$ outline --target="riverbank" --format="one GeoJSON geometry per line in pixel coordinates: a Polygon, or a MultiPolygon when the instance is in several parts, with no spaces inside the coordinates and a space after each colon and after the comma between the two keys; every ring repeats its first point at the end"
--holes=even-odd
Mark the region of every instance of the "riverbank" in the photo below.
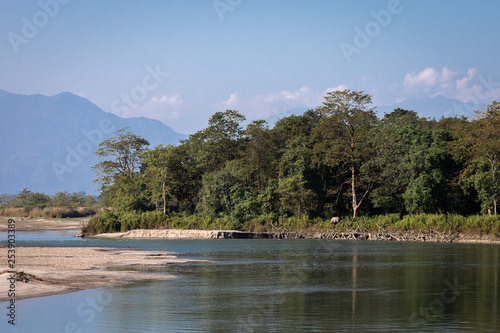
{"type": "Polygon", "coordinates": [[[8,220],[12,218],[15,222],[16,227],[16,231],[26,231],[49,230],[78,230],[82,228],[88,221],[88,219],[81,218],[69,219],[56,219],[34,218],[24,218],[16,217],[14,218],[0,217],[0,231],[8,231],[8,220]]]}
{"type": "MultiPolygon", "coordinates": [[[[141,272],[140,268],[163,266],[170,264],[181,264],[191,262],[204,262],[200,260],[179,259],[173,253],[152,251],[139,251],[123,249],[73,247],[69,248],[59,247],[16,247],[15,256],[16,260],[17,282],[15,287],[16,299],[21,299],[73,292],[85,289],[97,288],[128,283],[132,280],[153,280],[174,278],[175,276],[167,274],[153,274],[141,272]],[[121,268],[121,270],[108,271],[109,268],[121,268]]],[[[13,275],[8,273],[7,258],[7,248],[0,248],[0,292],[0,302],[9,300],[7,292],[10,288],[10,283],[8,279],[13,275]]]]}
{"type": "Polygon", "coordinates": [[[403,241],[426,242],[448,242],[500,244],[500,237],[493,234],[467,234],[459,232],[441,232],[437,230],[393,232],[382,230],[375,232],[344,231],[330,230],[326,232],[314,231],[270,232],[246,232],[230,230],[195,230],[173,229],[154,230],[142,229],[137,229],[122,233],[108,233],[89,236],[93,238],[126,239],[261,239],[265,238],[274,239],[292,239],[296,238],[315,239],[332,239],[383,241],[403,241]]]}

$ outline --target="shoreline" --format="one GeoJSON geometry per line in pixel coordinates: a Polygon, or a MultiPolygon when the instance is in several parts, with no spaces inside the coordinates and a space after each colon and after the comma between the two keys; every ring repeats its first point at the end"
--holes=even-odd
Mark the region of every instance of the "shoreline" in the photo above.
{"type": "Polygon", "coordinates": [[[466,234],[458,232],[441,232],[436,230],[432,230],[424,232],[420,231],[391,232],[383,230],[376,232],[360,232],[352,230],[348,231],[344,231],[330,230],[326,232],[310,231],[278,232],[247,232],[231,230],[201,230],[179,229],[136,229],[120,233],[107,233],[88,236],[82,235],[81,237],[111,239],[314,239],[337,240],[356,240],[379,241],[402,241],[425,242],[444,242],[467,243],[496,244],[500,244],[500,237],[492,234],[466,234]]]}
{"type": "MultiPolygon", "coordinates": [[[[80,247],[16,247],[16,264],[15,269],[16,273],[15,296],[16,300],[67,293],[89,289],[120,285],[131,283],[135,280],[159,280],[175,278],[176,276],[169,274],[161,274],[142,272],[141,268],[166,266],[170,264],[199,263],[207,261],[201,260],[179,259],[172,253],[160,251],[145,251],[114,248],[80,247]],[[111,268],[119,268],[124,270],[107,270],[111,268]]],[[[1,247],[0,253],[0,302],[9,301],[8,292],[10,284],[8,279],[14,275],[8,272],[7,259],[7,248],[1,247]]]]}

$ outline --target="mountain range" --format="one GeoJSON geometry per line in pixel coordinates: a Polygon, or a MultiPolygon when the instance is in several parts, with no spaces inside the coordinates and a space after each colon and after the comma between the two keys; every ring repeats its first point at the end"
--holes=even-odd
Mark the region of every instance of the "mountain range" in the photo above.
{"type": "Polygon", "coordinates": [[[96,193],[98,188],[92,182],[95,176],[90,168],[100,161],[94,154],[101,142],[113,136],[116,130],[127,127],[134,133],[148,140],[151,147],[161,144],[177,144],[178,140],[186,137],[159,121],[142,117],[136,118],[122,118],[104,111],[86,99],[70,93],[61,93],[54,96],[11,94],[0,89],[0,174],[0,193],[17,193],[25,188],[35,192],[52,194],[58,191],[96,193]]]}
{"type": "MultiPolygon", "coordinates": [[[[113,136],[116,130],[127,127],[134,133],[148,140],[151,148],[161,144],[177,144],[179,139],[188,137],[176,132],[170,127],[159,121],[142,117],[136,118],[122,118],[104,111],[85,98],[66,92],[52,96],[15,94],[0,90],[0,194],[7,193],[15,194],[25,188],[35,192],[52,194],[58,191],[97,193],[97,188],[93,181],[95,176],[91,168],[100,161],[94,154],[101,142],[113,136]]],[[[432,98],[412,99],[389,106],[377,107],[379,118],[397,108],[415,110],[420,116],[438,119],[442,116],[462,115],[471,116],[474,110],[480,109],[483,105],[469,106],[459,101],[440,96],[432,98]]],[[[307,107],[299,107],[265,119],[271,128],[280,119],[293,114],[298,115],[306,111],[307,107]]]]}

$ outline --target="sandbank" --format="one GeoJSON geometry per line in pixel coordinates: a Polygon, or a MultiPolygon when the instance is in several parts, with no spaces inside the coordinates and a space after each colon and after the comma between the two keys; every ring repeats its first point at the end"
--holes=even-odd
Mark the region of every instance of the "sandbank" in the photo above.
{"type": "MultiPolygon", "coordinates": [[[[15,289],[16,299],[21,299],[65,293],[86,289],[103,287],[128,283],[132,280],[154,280],[174,278],[174,275],[141,272],[140,268],[148,267],[163,266],[170,264],[179,264],[191,262],[204,262],[200,260],[179,259],[172,253],[156,251],[143,251],[123,249],[71,247],[16,247],[16,260],[15,271],[24,273],[24,281],[16,281],[15,289]],[[120,268],[120,270],[105,270],[109,268],[120,268]]],[[[1,247],[0,252],[0,291],[0,301],[9,301],[8,292],[10,284],[8,278],[13,275],[7,272],[7,248],[1,247]]]]}

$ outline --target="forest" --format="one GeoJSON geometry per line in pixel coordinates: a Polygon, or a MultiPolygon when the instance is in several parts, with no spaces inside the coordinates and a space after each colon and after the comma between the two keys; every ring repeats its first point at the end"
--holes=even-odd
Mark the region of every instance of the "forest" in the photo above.
{"type": "Polygon", "coordinates": [[[396,109],[378,119],[370,95],[362,91],[332,91],[326,95],[322,105],[303,114],[281,118],[271,129],[264,120],[253,121],[244,127],[245,117],[236,110],[217,112],[209,119],[207,127],[191,135],[177,145],[161,145],[151,148],[146,140],[125,129],[118,130],[114,137],[102,142],[96,154],[105,159],[94,167],[100,189],[100,198],[105,206],[113,209],[99,214],[90,221],[94,232],[122,231],[140,227],[223,228],[242,230],[268,230],[279,227],[325,227],[333,216],[362,226],[375,218],[385,219],[385,226],[412,216],[443,216],[446,222],[449,216],[474,217],[475,224],[483,220],[493,221],[493,229],[499,232],[498,203],[500,196],[500,183],[497,171],[500,160],[500,102],[495,102],[476,112],[473,118],[444,117],[439,120],[419,117],[413,110],[396,109]]]}

